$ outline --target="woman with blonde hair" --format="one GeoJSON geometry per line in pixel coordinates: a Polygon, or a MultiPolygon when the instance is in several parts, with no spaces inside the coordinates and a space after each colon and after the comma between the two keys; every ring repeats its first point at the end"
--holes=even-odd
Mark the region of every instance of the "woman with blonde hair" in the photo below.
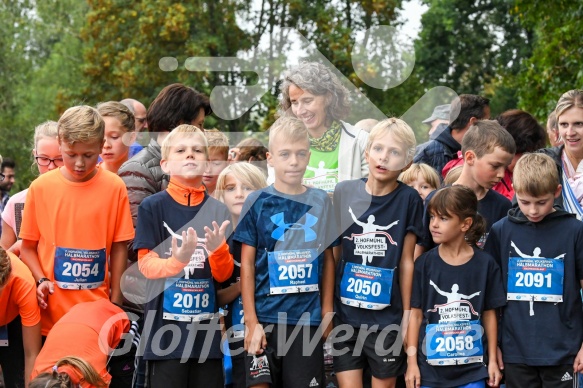
{"type": "Polygon", "coordinates": [[[551,148],[543,149],[539,151],[552,157],[555,161],[561,177],[562,177],[562,193],[561,197],[564,209],[576,215],[579,220],[583,220],[583,106],[583,90],[575,89],[567,92],[562,95],[557,103],[555,111],[558,129],[560,138],[564,140],[564,144],[551,148]]]}

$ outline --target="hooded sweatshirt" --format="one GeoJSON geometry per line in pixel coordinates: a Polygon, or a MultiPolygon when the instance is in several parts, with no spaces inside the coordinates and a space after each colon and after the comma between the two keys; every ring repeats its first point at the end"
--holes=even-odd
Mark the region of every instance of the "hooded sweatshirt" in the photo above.
{"type": "Polygon", "coordinates": [[[539,222],[535,223],[529,221],[519,208],[511,209],[507,217],[494,224],[491,230],[484,249],[492,255],[501,267],[505,292],[516,290],[518,286],[531,285],[530,290],[542,289],[551,285],[549,265],[560,269],[554,273],[564,276],[563,285],[554,276],[552,292],[563,298],[561,302],[545,302],[546,295],[537,299],[509,300],[506,307],[502,311],[501,325],[499,329],[504,363],[519,363],[531,366],[553,366],[572,363],[581,346],[583,338],[583,305],[580,292],[583,275],[583,224],[572,215],[559,207],[555,207],[555,211],[549,214],[539,222]],[[513,261],[531,260],[532,265],[513,270],[509,267],[510,258],[517,258],[513,261]],[[560,270],[561,264],[553,261],[563,261],[564,270],[560,270]],[[542,263],[540,258],[550,259],[542,263]]]}

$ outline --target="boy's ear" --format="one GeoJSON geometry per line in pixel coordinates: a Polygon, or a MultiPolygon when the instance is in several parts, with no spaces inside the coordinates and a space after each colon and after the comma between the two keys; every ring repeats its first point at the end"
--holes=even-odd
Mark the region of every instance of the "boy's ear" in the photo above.
{"type": "Polygon", "coordinates": [[[464,163],[466,163],[470,165],[474,165],[473,164],[477,158],[477,157],[474,151],[473,150],[469,150],[465,152],[463,156],[464,158],[464,163]]]}
{"type": "Polygon", "coordinates": [[[161,159],[160,164],[162,171],[166,174],[170,174],[170,172],[168,168],[168,161],[164,159],[161,159]]]}
{"type": "Polygon", "coordinates": [[[271,153],[269,152],[270,151],[266,152],[266,158],[267,164],[271,167],[273,167],[272,162],[271,164],[272,157],[271,153]]]}
{"type": "Polygon", "coordinates": [[[554,198],[558,198],[561,194],[562,190],[562,186],[560,183],[557,187],[557,188],[554,194],[554,198]]]}

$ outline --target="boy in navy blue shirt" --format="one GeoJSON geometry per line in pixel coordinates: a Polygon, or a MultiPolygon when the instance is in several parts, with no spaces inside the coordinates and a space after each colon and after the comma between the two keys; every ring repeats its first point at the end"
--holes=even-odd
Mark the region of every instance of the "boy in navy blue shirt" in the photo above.
{"type": "Polygon", "coordinates": [[[333,308],[334,272],[334,260],[331,248],[338,244],[334,215],[330,199],[325,191],[303,186],[302,181],[310,157],[308,132],[304,124],[296,118],[284,117],[276,121],[270,130],[267,161],[275,172],[275,184],[252,193],[247,197],[242,211],[245,215],[237,227],[234,239],[242,243],[241,260],[241,291],[246,329],[245,339],[247,379],[247,386],[276,387],[324,387],[323,348],[323,339],[331,329],[329,322],[333,308]],[[325,330],[319,328],[324,317],[325,330]]]}
{"type": "MultiPolygon", "coordinates": [[[[452,185],[462,185],[470,188],[475,193],[478,200],[478,211],[487,221],[486,232],[477,244],[478,248],[483,248],[491,226],[500,219],[504,218],[512,206],[511,202],[506,198],[491,188],[503,179],[506,169],[513,159],[516,149],[516,145],[511,135],[494,120],[483,120],[475,123],[468,131],[462,141],[462,152],[464,159],[461,175],[452,185]]],[[[415,253],[415,257],[435,246],[429,232],[429,214],[424,212],[424,238],[418,243],[415,253]]],[[[428,204],[435,192],[435,191],[427,196],[425,203],[428,204]]]]}
{"type": "Polygon", "coordinates": [[[368,366],[372,372],[374,386],[394,386],[397,376],[404,374],[406,367],[406,356],[403,351],[402,340],[399,329],[405,313],[409,314],[413,272],[413,255],[417,236],[422,235],[422,201],[417,191],[397,180],[400,173],[411,163],[415,148],[415,137],[411,128],[402,120],[391,118],[378,123],[371,131],[366,149],[366,157],[369,167],[369,178],[345,181],[338,184],[334,192],[334,204],[336,217],[341,226],[341,246],[337,274],[335,299],[337,315],[334,326],[349,325],[353,327],[352,336],[335,344],[334,368],[341,386],[359,386],[362,382],[363,370],[368,366]],[[386,352],[374,349],[379,343],[386,352]],[[361,354],[356,350],[363,345],[361,354]]]}
{"type": "Polygon", "coordinates": [[[222,355],[220,345],[221,334],[218,320],[217,287],[231,276],[234,266],[224,234],[230,234],[230,214],[226,206],[207,194],[202,179],[208,160],[208,150],[206,138],[201,130],[191,125],[180,125],[165,138],[161,147],[162,158],[161,167],[171,178],[167,189],[145,199],[139,206],[134,249],[138,250],[139,269],[148,280],[146,292],[147,302],[144,310],[146,326],[141,340],[145,343],[144,360],[148,361],[150,387],[223,387],[222,355]]]}
{"type": "Polygon", "coordinates": [[[576,372],[583,370],[583,308],[580,292],[583,285],[583,225],[574,215],[554,206],[554,199],[562,193],[556,163],[548,156],[537,153],[523,155],[514,168],[513,183],[519,208],[510,210],[507,218],[502,219],[492,227],[485,249],[497,260],[501,267],[508,302],[502,313],[500,343],[507,387],[572,387],[576,372]]]}

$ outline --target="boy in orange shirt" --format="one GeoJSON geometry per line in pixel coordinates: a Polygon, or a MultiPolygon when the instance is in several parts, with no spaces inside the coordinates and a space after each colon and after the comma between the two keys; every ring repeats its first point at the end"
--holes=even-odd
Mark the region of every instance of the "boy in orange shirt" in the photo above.
{"type": "Polygon", "coordinates": [[[58,122],[58,138],[63,157],[64,165],[37,178],[31,185],[28,192],[20,235],[22,239],[21,257],[30,269],[37,284],[37,296],[41,311],[42,334],[46,336],[54,324],[76,304],[105,298],[119,304],[123,303],[119,280],[126,267],[127,253],[126,242],[133,238],[134,234],[126,188],[123,182],[116,174],[95,167],[104,142],[104,121],[94,108],[87,106],[78,106],[67,109],[58,122]]]}
{"type": "Polygon", "coordinates": [[[3,371],[5,384],[8,387],[23,387],[27,384],[35,359],[41,349],[40,320],[40,311],[36,301],[36,289],[34,280],[28,268],[13,254],[0,248],[0,311],[3,311],[0,315],[0,365],[3,371]]]}

